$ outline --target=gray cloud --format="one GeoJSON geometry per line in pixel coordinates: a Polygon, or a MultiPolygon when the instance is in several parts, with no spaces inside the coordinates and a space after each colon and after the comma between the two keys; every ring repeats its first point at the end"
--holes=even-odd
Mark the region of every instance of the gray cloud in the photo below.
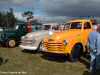
{"type": "Polygon", "coordinates": [[[20,10],[20,8],[32,8],[37,11],[37,10],[41,10],[39,11],[49,16],[100,16],[100,7],[99,3],[100,5],[100,0],[0,0],[0,8],[7,7],[15,7],[17,10],[17,6],[20,10]]]}
{"type": "Polygon", "coordinates": [[[15,8],[16,11],[16,9],[19,10],[17,9],[21,10],[29,8],[30,9],[34,9],[35,5],[37,4],[38,0],[0,0],[0,10],[5,9],[11,8],[15,8]]]}
{"type": "Polygon", "coordinates": [[[42,2],[44,13],[45,11],[47,15],[54,16],[100,16],[100,1],[98,0],[41,0],[41,4],[42,2]]]}

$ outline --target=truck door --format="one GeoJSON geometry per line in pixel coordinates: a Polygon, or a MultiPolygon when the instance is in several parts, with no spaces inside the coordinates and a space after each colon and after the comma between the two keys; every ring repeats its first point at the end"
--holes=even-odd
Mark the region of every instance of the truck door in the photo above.
{"type": "Polygon", "coordinates": [[[91,23],[89,22],[84,22],[83,28],[83,32],[82,37],[83,35],[83,41],[84,45],[86,45],[88,41],[88,37],[90,32],[91,32],[92,28],[91,27],[91,23]]]}

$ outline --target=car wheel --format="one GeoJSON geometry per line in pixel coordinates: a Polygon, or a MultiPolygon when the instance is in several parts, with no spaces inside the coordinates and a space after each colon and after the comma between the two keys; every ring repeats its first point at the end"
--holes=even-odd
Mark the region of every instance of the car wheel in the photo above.
{"type": "Polygon", "coordinates": [[[10,39],[6,42],[6,46],[12,48],[16,46],[16,40],[14,39],[10,39]]]}
{"type": "Polygon", "coordinates": [[[77,62],[80,57],[81,57],[82,53],[83,49],[82,51],[82,46],[80,45],[75,45],[74,48],[73,48],[69,58],[70,58],[70,61],[73,62],[77,62]]]}

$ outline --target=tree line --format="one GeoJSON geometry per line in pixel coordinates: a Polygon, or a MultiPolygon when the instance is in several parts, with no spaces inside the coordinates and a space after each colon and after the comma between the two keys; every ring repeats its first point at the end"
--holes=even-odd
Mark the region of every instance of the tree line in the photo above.
{"type": "Polygon", "coordinates": [[[1,12],[0,10],[0,27],[13,27],[15,24],[17,20],[16,19],[14,15],[13,10],[11,7],[8,12],[7,10],[6,12],[4,11],[1,12]]]}

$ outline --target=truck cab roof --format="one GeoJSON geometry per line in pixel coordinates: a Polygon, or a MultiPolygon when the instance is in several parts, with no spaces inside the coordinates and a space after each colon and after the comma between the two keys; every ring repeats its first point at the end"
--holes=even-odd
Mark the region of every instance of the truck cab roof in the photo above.
{"type": "Polygon", "coordinates": [[[70,22],[90,22],[92,20],[88,19],[74,19],[72,20],[68,21],[70,22]]]}

